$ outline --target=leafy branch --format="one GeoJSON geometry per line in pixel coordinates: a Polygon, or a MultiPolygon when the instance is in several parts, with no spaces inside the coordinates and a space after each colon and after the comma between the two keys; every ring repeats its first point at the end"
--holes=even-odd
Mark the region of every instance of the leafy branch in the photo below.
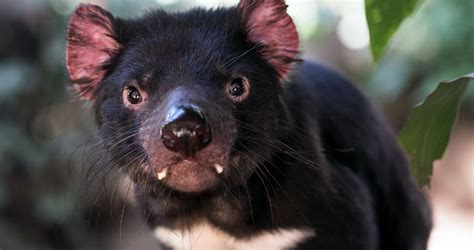
{"type": "MultiPolygon", "coordinates": [[[[466,91],[469,82],[474,79],[474,73],[471,73],[457,79],[439,83],[437,88],[420,104],[414,107],[405,125],[400,133],[399,140],[409,155],[412,167],[412,173],[416,178],[420,186],[430,186],[430,180],[433,170],[433,162],[438,159],[442,158],[448,144],[452,128],[456,118],[459,108],[460,102],[466,91]]],[[[406,0],[402,2],[395,0],[365,0],[366,15],[371,42],[371,50],[374,58],[374,62],[378,62],[387,46],[390,39],[395,33],[406,18],[413,14],[418,3],[418,0],[406,0]]]]}

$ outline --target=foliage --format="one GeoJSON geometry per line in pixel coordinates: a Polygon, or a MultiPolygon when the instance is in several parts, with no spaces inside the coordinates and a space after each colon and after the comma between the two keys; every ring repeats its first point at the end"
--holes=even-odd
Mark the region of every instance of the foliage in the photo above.
{"type": "Polygon", "coordinates": [[[383,52],[391,36],[395,33],[402,22],[406,18],[413,12],[417,4],[418,0],[406,0],[402,1],[392,0],[366,0],[365,3],[366,16],[369,29],[372,53],[375,61],[379,59],[383,52]]]}
{"type": "Polygon", "coordinates": [[[434,92],[431,93],[422,104],[416,106],[413,110],[399,137],[401,143],[411,156],[412,172],[418,181],[419,185],[430,185],[429,179],[432,173],[432,167],[434,161],[441,158],[448,144],[450,135],[458,110],[460,101],[466,90],[469,81],[474,78],[474,74],[470,74],[452,81],[440,83],[434,92]]]}
{"type": "MultiPolygon", "coordinates": [[[[474,77],[473,73],[452,81],[446,82],[441,82],[438,86],[426,99],[422,104],[416,106],[411,113],[399,137],[400,142],[410,156],[412,167],[412,172],[418,181],[419,186],[430,186],[430,178],[432,174],[433,165],[434,161],[441,158],[448,144],[452,128],[458,112],[460,102],[467,89],[469,80],[474,77]]],[[[370,34],[371,44],[371,48],[375,62],[377,62],[388,43],[390,39],[404,20],[411,15],[415,9],[417,2],[416,0],[410,0],[404,1],[402,5],[399,0],[365,0],[366,12],[366,16],[370,34]]]]}

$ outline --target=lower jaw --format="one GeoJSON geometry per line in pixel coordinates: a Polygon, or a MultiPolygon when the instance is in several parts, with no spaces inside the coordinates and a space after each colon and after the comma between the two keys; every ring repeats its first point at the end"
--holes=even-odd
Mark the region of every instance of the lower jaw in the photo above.
{"type": "Polygon", "coordinates": [[[223,170],[218,171],[212,167],[207,167],[199,166],[195,164],[181,164],[179,165],[170,167],[166,171],[166,177],[163,177],[163,173],[160,177],[161,177],[161,181],[167,186],[178,191],[186,193],[198,193],[206,191],[213,188],[218,181],[218,176],[223,170]]]}

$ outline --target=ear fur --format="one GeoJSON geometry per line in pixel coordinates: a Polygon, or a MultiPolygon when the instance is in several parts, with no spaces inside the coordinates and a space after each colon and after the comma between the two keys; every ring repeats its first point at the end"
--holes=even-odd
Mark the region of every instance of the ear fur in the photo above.
{"type": "Polygon", "coordinates": [[[107,67],[111,61],[118,53],[121,47],[115,36],[115,20],[112,15],[100,7],[92,4],[81,4],[75,10],[70,19],[67,29],[66,62],[67,69],[74,88],[80,97],[88,100],[93,99],[94,91],[100,82],[105,77],[107,67]]]}
{"type": "Polygon", "coordinates": [[[290,16],[286,13],[287,7],[284,0],[241,0],[238,6],[242,14],[242,17],[247,29],[247,38],[249,42],[254,43],[261,46],[260,51],[261,55],[277,72],[280,78],[284,78],[291,68],[293,62],[297,61],[296,57],[298,53],[299,39],[295,24],[290,16]]]}

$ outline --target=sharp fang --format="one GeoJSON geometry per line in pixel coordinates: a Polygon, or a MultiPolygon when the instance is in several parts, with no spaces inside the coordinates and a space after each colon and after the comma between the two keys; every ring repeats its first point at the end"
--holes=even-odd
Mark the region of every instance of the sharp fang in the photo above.
{"type": "Polygon", "coordinates": [[[157,176],[159,180],[161,180],[165,178],[167,174],[167,169],[169,168],[166,168],[160,172],[157,173],[157,176]]]}
{"type": "Polygon", "coordinates": [[[218,164],[214,164],[214,167],[217,173],[219,174],[223,172],[223,167],[222,166],[218,164]]]}

